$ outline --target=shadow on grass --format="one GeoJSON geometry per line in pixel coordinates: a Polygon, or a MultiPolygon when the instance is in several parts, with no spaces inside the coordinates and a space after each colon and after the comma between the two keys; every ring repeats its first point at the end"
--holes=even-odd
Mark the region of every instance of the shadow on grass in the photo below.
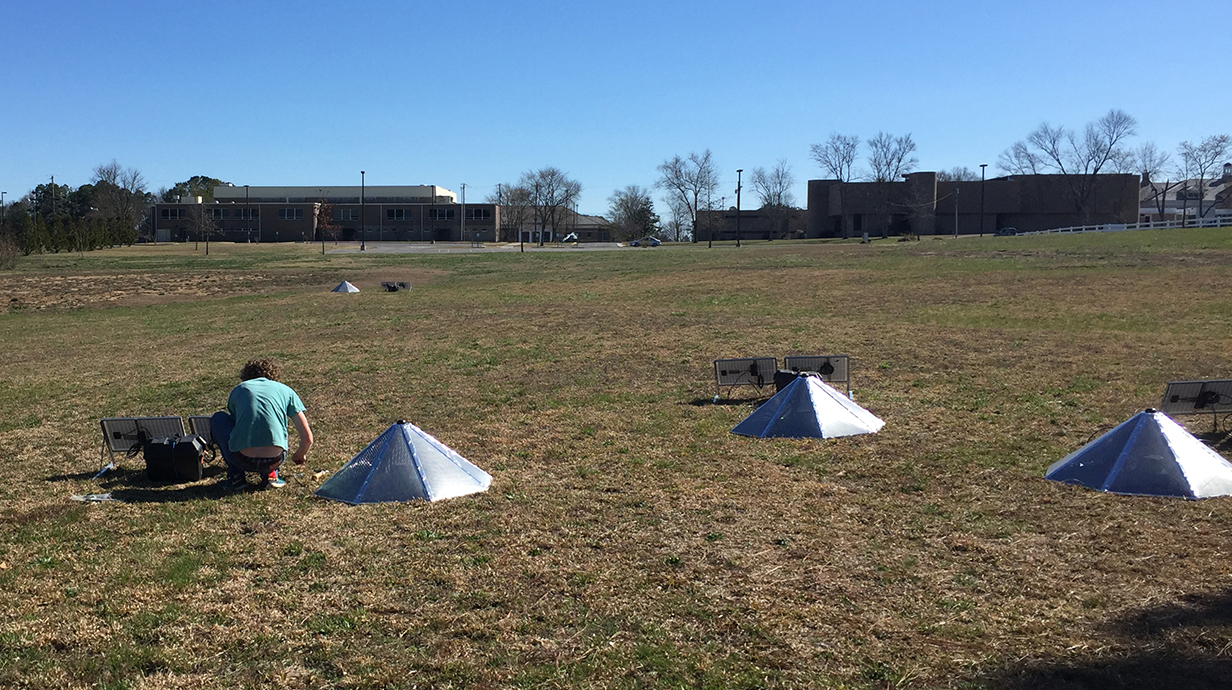
{"type": "Polygon", "coordinates": [[[1179,690],[1201,690],[1232,687],[1232,658],[1225,656],[1232,643],[1232,591],[1211,595],[1191,596],[1170,604],[1141,610],[1111,621],[1108,630],[1120,642],[1117,653],[1051,660],[1041,659],[994,668],[980,679],[990,687],[1023,690],[1045,688],[1064,690],[1083,690],[1168,688],[1179,690]]]}
{"type": "MultiPolygon", "coordinates": [[[[204,468],[202,481],[189,484],[171,484],[157,483],[149,481],[144,470],[120,467],[110,471],[100,478],[100,488],[109,493],[113,499],[130,503],[172,503],[210,499],[214,499],[237,492],[222,487],[218,482],[218,478],[225,475],[225,469],[219,466],[208,465],[204,468]]],[[[89,473],[86,478],[92,477],[94,473],[89,473]]]]}
{"type": "Polygon", "coordinates": [[[73,481],[82,480],[88,480],[94,477],[98,472],[98,470],[90,470],[92,471],[70,474],[65,474],[53,475],[46,478],[46,481],[53,482],[73,481]]]}
{"type": "Polygon", "coordinates": [[[1195,436],[1201,440],[1207,445],[1220,452],[1232,452],[1232,432],[1225,430],[1201,432],[1193,432],[1195,436]]]}

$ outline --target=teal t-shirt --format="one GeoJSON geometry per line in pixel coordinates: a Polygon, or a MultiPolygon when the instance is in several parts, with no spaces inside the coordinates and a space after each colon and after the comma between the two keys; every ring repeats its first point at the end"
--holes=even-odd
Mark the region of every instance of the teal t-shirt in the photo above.
{"type": "Polygon", "coordinates": [[[261,377],[242,382],[231,391],[226,408],[236,424],[229,438],[229,447],[234,451],[263,446],[277,446],[289,450],[288,420],[306,408],[294,390],[284,384],[261,377]]]}

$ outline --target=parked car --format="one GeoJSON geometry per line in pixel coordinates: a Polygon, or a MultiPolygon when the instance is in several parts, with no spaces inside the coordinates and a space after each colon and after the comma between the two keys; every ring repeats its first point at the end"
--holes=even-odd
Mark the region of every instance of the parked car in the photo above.
{"type": "Polygon", "coordinates": [[[997,230],[994,234],[994,236],[1016,236],[1018,233],[1015,227],[1005,227],[997,230]]]}

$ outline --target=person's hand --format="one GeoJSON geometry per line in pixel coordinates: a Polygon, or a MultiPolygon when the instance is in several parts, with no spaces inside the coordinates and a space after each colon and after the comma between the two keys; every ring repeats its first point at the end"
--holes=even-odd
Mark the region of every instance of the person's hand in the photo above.
{"type": "Polygon", "coordinates": [[[304,465],[306,460],[305,453],[300,451],[296,451],[292,456],[292,460],[295,465],[304,465]]]}

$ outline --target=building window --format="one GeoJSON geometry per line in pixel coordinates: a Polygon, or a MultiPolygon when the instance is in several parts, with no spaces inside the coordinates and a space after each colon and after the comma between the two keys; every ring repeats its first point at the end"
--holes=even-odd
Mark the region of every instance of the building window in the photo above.
{"type": "Polygon", "coordinates": [[[278,216],[279,220],[303,220],[303,208],[286,208],[284,209],[279,209],[278,216]]]}
{"type": "Polygon", "coordinates": [[[178,209],[161,209],[160,217],[165,220],[181,220],[185,219],[185,210],[176,208],[178,209]]]}
{"type": "Polygon", "coordinates": [[[492,220],[492,214],[491,209],[483,208],[474,208],[472,209],[467,209],[465,216],[466,220],[492,220]]]}
{"type": "Polygon", "coordinates": [[[411,220],[409,210],[404,209],[387,209],[387,220],[395,221],[411,220]]]}
{"type": "Polygon", "coordinates": [[[229,219],[230,217],[230,209],[210,208],[211,216],[214,220],[229,219]]]}
{"type": "Polygon", "coordinates": [[[429,220],[443,221],[448,220],[453,220],[455,217],[455,209],[429,209],[429,220]]]}
{"type": "Polygon", "coordinates": [[[235,209],[235,218],[238,220],[250,220],[259,218],[259,209],[235,209]]]}
{"type": "Polygon", "coordinates": [[[334,209],[333,214],[333,220],[338,221],[359,221],[359,211],[352,209],[334,209]]]}

